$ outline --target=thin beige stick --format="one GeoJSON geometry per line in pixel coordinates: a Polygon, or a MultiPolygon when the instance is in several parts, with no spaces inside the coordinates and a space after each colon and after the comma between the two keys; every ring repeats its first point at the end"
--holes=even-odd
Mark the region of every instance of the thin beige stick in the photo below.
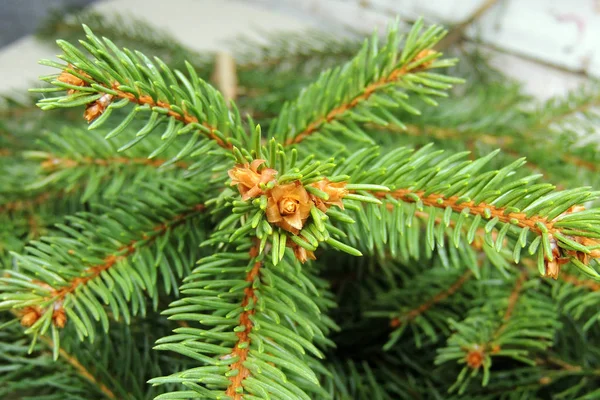
{"type": "Polygon", "coordinates": [[[212,81],[222,94],[228,104],[231,100],[235,100],[237,96],[237,89],[238,85],[235,60],[231,54],[226,52],[217,52],[215,59],[215,68],[213,72],[212,81]]]}

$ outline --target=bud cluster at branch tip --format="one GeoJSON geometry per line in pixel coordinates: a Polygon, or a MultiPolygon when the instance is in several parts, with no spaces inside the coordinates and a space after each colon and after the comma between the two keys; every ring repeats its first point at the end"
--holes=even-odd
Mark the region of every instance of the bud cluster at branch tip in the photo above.
{"type": "MultiPolygon", "coordinates": [[[[575,258],[583,263],[583,264],[588,265],[590,261],[590,258],[600,258],[600,248],[593,249],[588,253],[572,250],[567,250],[560,248],[557,241],[550,233],[549,238],[550,244],[552,251],[552,260],[545,258],[544,263],[545,271],[544,276],[551,277],[556,280],[559,275],[561,265],[568,263],[570,258],[575,258]]],[[[600,243],[594,239],[581,236],[569,237],[571,239],[585,247],[600,247],[600,243]]],[[[580,206],[572,206],[560,216],[562,216],[573,213],[584,211],[586,207],[580,206]]]]}
{"type": "MultiPolygon", "coordinates": [[[[88,104],[84,113],[84,117],[88,123],[90,123],[100,116],[112,102],[114,96],[105,92],[100,98],[88,104]]],[[[64,69],[57,79],[59,81],[70,85],[84,87],[90,86],[86,81],[65,70],[64,69]]],[[[80,71],[77,71],[78,74],[84,77],[91,79],[91,77],[84,72],[80,71]]],[[[78,91],[75,89],[70,89],[66,92],[69,94],[73,94],[78,91]]],[[[74,70],[74,66],[70,65],[67,67],[74,70]]]]}
{"type": "MultiPolygon", "coordinates": [[[[329,207],[334,205],[342,209],[344,208],[342,200],[349,192],[346,188],[346,182],[330,182],[326,177],[309,185],[325,194],[320,197],[309,192],[299,180],[290,183],[278,184],[275,177],[279,171],[269,168],[261,167],[266,161],[258,158],[250,163],[240,164],[228,171],[232,187],[236,185],[244,201],[263,195],[267,196],[266,218],[268,222],[294,235],[298,235],[304,226],[311,213],[311,209],[315,207],[325,213],[329,207]]],[[[309,259],[315,259],[313,253],[299,246],[289,239],[286,245],[293,249],[296,258],[303,262],[309,259]]]]}

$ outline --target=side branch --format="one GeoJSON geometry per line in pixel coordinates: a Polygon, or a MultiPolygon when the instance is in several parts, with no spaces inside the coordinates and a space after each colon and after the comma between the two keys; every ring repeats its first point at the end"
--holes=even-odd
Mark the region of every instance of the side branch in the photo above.
{"type": "Polygon", "coordinates": [[[191,217],[205,210],[204,204],[198,204],[190,211],[175,216],[171,221],[158,225],[151,230],[155,233],[150,235],[143,233],[141,240],[133,241],[127,245],[121,247],[113,254],[107,256],[102,264],[92,266],[83,272],[84,277],[79,277],[72,280],[70,285],[58,289],[54,289],[51,294],[50,298],[54,304],[60,304],[67,294],[72,293],[79,287],[86,284],[91,280],[99,276],[102,272],[111,268],[119,261],[126,258],[135,252],[138,247],[139,242],[144,241],[146,245],[153,242],[160,236],[164,234],[169,230],[181,224],[191,217]]]}
{"type": "Polygon", "coordinates": [[[390,84],[399,80],[409,73],[413,73],[427,69],[428,65],[427,62],[410,69],[407,68],[408,65],[433,53],[433,50],[425,49],[403,66],[394,70],[388,75],[383,77],[376,82],[366,86],[361,93],[348,102],[340,105],[332,110],[325,116],[310,122],[304,130],[286,141],[285,145],[291,145],[299,143],[317,131],[324,123],[329,123],[343,115],[347,111],[352,109],[362,102],[367,100],[378,90],[390,84]]]}
{"type": "MultiPolygon", "coordinates": [[[[74,356],[70,354],[62,348],[59,348],[59,354],[61,358],[62,358],[76,370],[78,374],[90,382],[100,390],[107,398],[116,400],[117,396],[104,384],[96,379],[74,356]]],[[[55,344],[52,340],[45,336],[40,336],[40,340],[46,344],[50,348],[54,348],[55,344]]]]}
{"type": "MultiPolygon", "coordinates": [[[[24,200],[17,200],[5,203],[0,205],[0,213],[7,212],[14,212],[18,211],[29,210],[36,206],[44,203],[51,198],[51,193],[46,192],[37,196],[32,199],[24,200]]],[[[58,198],[62,193],[64,192],[60,192],[58,198]]]]}
{"type": "MultiPolygon", "coordinates": [[[[398,189],[388,194],[399,200],[412,203],[416,202],[414,196],[416,195],[425,206],[431,206],[442,209],[449,207],[454,211],[460,213],[467,209],[471,215],[480,215],[483,217],[489,213],[491,219],[495,217],[502,223],[509,223],[523,228],[527,227],[533,232],[537,234],[542,234],[542,230],[537,225],[541,223],[547,230],[550,234],[561,231],[553,226],[553,222],[541,217],[533,216],[529,217],[524,213],[507,212],[506,208],[497,207],[484,203],[475,204],[473,201],[460,201],[460,197],[452,196],[447,198],[438,194],[430,194],[426,196],[424,191],[412,191],[408,189],[398,189]]],[[[378,197],[383,198],[389,193],[379,193],[378,197]]]]}
{"type": "Polygon", "coordinates": [[[393,318],[390,323],[391,328],[397,328],[403,324],[411,321],[428,310],[434,305],[443,301],[454,294],[473,276],[472,270],[468,270],[460,276],[451,286],[435,295],[419,306],[409,311],[398,317],[393,318]]]}
{"type": "MultiPolygon", "coordinates": [[[[518,158],[526,154],[515,148],[515,138],[507,135],[499,135],[483,132],[464,132],[458,129],[438,126],[420,126],[412,124],[406,124],[405,128],[393,124],[383,125],[372,123],[367,123],[368,127],[375,130],[403,134],[414,137],[425,136],[441,140],[458,140],[463,141],[466,147],[472,150],[476,142],[490,145],[500,149],[505,153],[518,158]]],[[[600,170],[600,166],[593,162],[581,159],[580,157],[567,153],[562,153],[557,156],[565,162],[595,172],[600,170]]],[[[546,176],[550,175],[546,170],[539,165],[528,160],[526,166],[532,169],[541,171],[546,176]]],[[[528,135],[523,135],[519,141],[519,146],[531,139],[528,135]]]]}
{"type": "MultiPolygon", "coordinates": [[[[50,154],[40,165],[44,170],[68,169],[86,165],[107,166],[122,164],[120,165],[140,165],[158,168],[168,161],[167,160],[161,159],[150,159],[141,157],[133,158],[122,157],[100,158],[96,158],[86,157],[78,159],[74,159],[63,157],[56,157],[50,154]]],[[[187,162],[179,161],[173,164],[174,166],[184,169],[189,166],[187,162]]]]}
{"type": "MultiPolygon", "coordinates": [[[[257,299],[253,285],[255,280],[259,278],[260,271],[263,265],[263,261],[255,261],[253,266],[247,274],[245,279],[251,285],[244,289],[244,296],[241,305],[244,310],[240,316],[240,325],[243,329],[236,333],[238,339],[232,352],[231,356],[237,358],[237,361],[231,364],[230,370],[238,372],[230,378],[230,383],[226,391],[226,395],[231,397],[234,400],[242,400],[243,382],[250,374],[250,370],[243,365],[248,356],[251,341],[249,336],[253,327],[253,323],[251,318],[255,313],[255,306],[257,299]]],[[[255,244],[249,251],[251,259],[255,259],[259,254],[259,244],[255,244]]]]}
{"type": "Polygon", "coordinates": [[[569,274],[564,272],[560,275],[562,280],[573,285],[573,286],[585,288],[593,292],[597,292],[600,291],[600,283],[597,282],[590,279],[582,279],[574,275],[569,274]]]}
{"type": "Polygon", "coordinates": [[[476,344],[470,347],[465,348],[466,353],[465,358],[466,364],[473,369],[477,369],[484,365],[486,356],[496,354],[502,350],[499,344],[494,343],[507,328],[519,299],[522,292],[523,285],[527,277],[527,273],[524,269],[517,279],[509,296],[507,306],[500,325],[493,334],[488,343],[476,344]]]}
{"type": "MultiPolygon", "coordinates": [[[[24,306],[20,312],[22,326],[32,327],[47,312],[51,312],[53,325],[63,329],[67,321],[67,314],[64,307],[65,300],[69,294],[73,294],[79,289],[98,277],[105,271],[109,270],[123,260],[135,253],[137,249],[152,243],[165,233],[205,210],[205,204],[197,204],[186,211],[176,215],[168,221],[157,225],[147,231],[141,233],[140,238],[132,241],[128,244],[120,247],[103,259],[101,263],[89,267],[81,272],[75,271],[68,275],[70,279],[61,286],[56,287],[44,282],[34,280],[30,282],[44,289],[45,294],[40,297],[36,305],[24,306]]],[[[76,254],[72,248],[65,252],[71,255],[76,254]]]]}
{"type": "MultiPolygon", "coordinates": [[[[167,102],[159,100],[154,100],[150,95],[141,95],[137,96],[131,93],[119,90],[120,84],[116,82],[112,84],[112,90],[116,93],[116,97],[129,100],[130,102],[142,105],[147,105],[153,108],[157,107],[169,110],[166,114],[171,117],[182,122],[186,125],[193,123],[199,123],[199,119],[185,112],[179,113],[171,109],[171,105],[167,102]]],[[[234,147],[230,142],[225,142],[216,135],[217,128],[205,122],[200,124],[208,131],[207,136],[216,142],[220,147],[230,150],[234,147]]]]}

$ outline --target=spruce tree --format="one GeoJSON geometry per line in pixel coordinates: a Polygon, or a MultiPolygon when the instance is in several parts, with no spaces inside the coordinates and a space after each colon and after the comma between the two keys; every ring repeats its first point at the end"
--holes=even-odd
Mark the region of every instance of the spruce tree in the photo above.
{"type": "Polygon", "coordinates": [[[43,31],[44,38],[59,36],[60,61],[41,61],[55,70],[29,99],[5,98],[0,111],[0,361],[0,397],[10,399],[345,399],[594,399],[600,397],[599,304],[600,217],[596,147],[589,139],[597,126],[600,89],[592,83],[564,98],[540,104],[525,95],[519,85],[489,67],[476,49],[448,48],[446,57],[438,45],[446,30],[417,21],[408,30],[393,22],[385,36],[338,38],[320,33],[276,37],[269,46],[246,43],[236,57],[239,98],[226,100],[209,82],[216,58],[189,50],[146,24],[86,13],[76,19],[57,16],[43,31]]]}

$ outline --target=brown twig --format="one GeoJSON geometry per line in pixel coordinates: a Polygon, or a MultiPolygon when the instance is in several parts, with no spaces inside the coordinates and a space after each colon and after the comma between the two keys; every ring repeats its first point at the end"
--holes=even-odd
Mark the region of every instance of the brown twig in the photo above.
{"type": "MultiPolygon", "coordinates": [[[[46,170],[65,169],[73,168],[84,165],[91,165],[106,166],[118,164],[129,165],[143,165],[157,168],[163,165],[168,160],[160,159],[151,159],[140,157],[136,158],[118,157],[113,157],[104,159],[100,158],[95,159],[90,157],[86,157],[78,159],[72,159],[64,157],[56,157],[52,155],[48,155],[48,158],[41,162],[41,167],[46,170]]],[[[185,169],[189,166],[187,162],[179,161],[172,165],[185,169]]]]}
{"type": "Polygon", "coordinates": [[[405,66],[394,70],[388,75],[381,78],[376,82],[365,87],[361,93],[349,101],[338,106],[331,110],[326,116],[318,118],[310,123],[300,132],[286,141],[286,145],[298,144],[306,138],[315,132],[324,124],[332,121],[347,111],[355,107],[360,103],[368,99],[379,89],[389,84],[398,80],[406,74],[416,72],[427,69],[426,65],[422,64],[410,70],[406,67],[413,62],[425,56],[424,52],[432,52],[432,50],[425,50],[416,56],[414,60],[407,62],[405,66]]]}
{"type": "Polygon", "coordinates": [[[582,287],[594,292],[600,291],[600,284],[596,281],[589,279],[582,279],[573,275],[563,272],[560,276],[562,280],[573,285],[578,287],[582,287]]]}
{"type": "Polygon", "coordinates": [[[0,205],[0,212],[11,212],[27,210],[44,203],[51,197],[51,193],[47,192],[38,195],[32,199],[26,200],[18,200],[1,204],[0,205]]]}
{"type": "MultiPolygon", "coordinates": [[[[199,119],[185,112],[179,113],[171,109],[171,104],[165,101],[159,100],[155,101],[150,95],[141,95],[137,96],[131,93],[119,90],[120,84],[116,82],[112,86],[112,90],[117,93],[115,97],[126,99],[133,103],[141,105],[147,105],[151,107],[158,107],[170,110],[165,114],[182,122],[187,125],[193,123],[199,123],[199,119]]],[[[218,137],[215,133],[218,129],[214,126],[212,126],[206,122],[200,123],[209,131],[207,134],[209,138],[213,140],[221,147],[229,150],[233,148],[233,145],[229,142],[225,142],[218,137]]]]}
{"type": "Polygon", "coordinates": [[[428,310],[433,306],[443,301],[457,292],[473,275],[472,270],[468,270],[460,276],[451,286],[441,291],[427,300],[427,301],[398,317],[393,318],[390,323],[391,327],[396,328],[407,322],[411,321],[428,310]]]}
{"type": "MultiPolygon", "coordinates": [[[[237,357],[237,361],[230,365],[230,371],[238,371],[235,375],[230,378],[230,383],[226,391],[226,395],[230,396],[234,400],[243,400],[243,395],[237,391],[243,388],[243,381],[250,375],[250,371],[244,364],[248,356],[250,343],[249,335],[254,327],[250,317],[255,314],[255,310],[254,306],[257,300],[253,285],[254,281],[259,278],[260,271],[263,265],[263,261],[255,261],[252,267],[246,276],[246,280],[251,285],[244,289],[244,296],[242,300],[241,305],[244,310],[240,316],[240,326],[244,326],[244,330],[236,333],[238,340],[231,354],[232,357],[237,357]]],[[[259,245],[255,244],[250,250],[250,258],[256,258],[259,253],[259,245]]]]}
{"type": "Polygon", "coordinates": [[[449,32],[447,36],[440,41],[436,47],[437,49],[442,50],[446,49],[454,44],[458,42],[463,39],[463,34],[467,27],[473,23],[479,18],[487,11],[496,4],[498,0],[485,0],[469,17],[462,22],[454,26],[449,32]]]}
{"type": "MultiPolygon", "coordinates": [[[[70,354],[62,348],[58,350],[61,358],[62,358],[76,370],[78,374],[90,382],[95,386],[105,395],[110,399],[118,399],[116,395],[104,384],[98,380],[78,361],[76,357],[70,354]]],[[[50,348],[54,348],[55,344],[51,339],[45,336],[40,336],[40,340],[50,348]]]]}
{"type": "MultiPolygon", "coordinates": [[[[454,139],[464,141],[467,148],[473,153],[475,143],[477,142],[491,145],[500,149],[505,153],[517,158],[524,157],[519,151],[514,149],[515,139],[507,135],[495,135],[483,132],[472,133],[466,134],[458,129],[433,126],[427,126],[421,127],[417,125],[407,124],[405,129],[399,126],[391,124],[383,125],[370,123],[366,125],[373,129],[383,131],[404,134],[415,137],[426,136],[441,140],[454,139]]],[[[571,154],[559,154],[558,156],[567,163],[581,167],[593,172],[600,171],[600,166],[595,163],[581,159],[571,154]]],[[[527,159],[526,167],[533,170],[540,172],[545,176],[550,175],[539,165],[527,159]]]]}
{"type": "Polygon", "coordinates": [[[142,240],[147,240],[146,244],[152,242],[169,230],[181,224],[191,217],[205,210],[204,204],[198,204],[189,211],[177,215],[169,221],[156,226],[151,230],[156,233],[150,236],[144,233],[141,240],[135,240],[128,244],[119,248],[115,253],[108,256],[103,260],[103,263],[87,268],[83,273],[83,277],[74,278],[69,285],[53,290],[49,297],[55,304],[62,304],[62,301],[67,294],[72,293],[79,287],[86,284],[97,277],[103,272],[114,266],[117,262],[126,258],[136,251],[138,242],[142,240]]]}
{"type": "Polygon", "coordinates": [[[534,233],[541,234],[542,232],[537,224],[540,223],[546,227],[548,233],[560,232],[559,228],[554,228],[553,221],[549,221],[543,217],[533,216],[529,217],[524,213],[507,212],[504,208],[484,203],[475,204],[473,201],[468,201],[460,202],[458,196],[452,196],[447,198],[438,194],[433,194],[425,195],[425,191],[412,191],[408,189],[399,189],[389,193],[377,193],[378,197],[383,198],[389,194],[395,198],[403,201],[412,203],[416,202],[414,195],[426,206],[431,206],[442,209],[449,207],[456,212],[462,212],[468,208],[469,214],[485,216],[486,212],[489,212],[492,218],[497,217],[500,222],[505,223],[510,223],[520,227],[527,227],[534,233]]]}

